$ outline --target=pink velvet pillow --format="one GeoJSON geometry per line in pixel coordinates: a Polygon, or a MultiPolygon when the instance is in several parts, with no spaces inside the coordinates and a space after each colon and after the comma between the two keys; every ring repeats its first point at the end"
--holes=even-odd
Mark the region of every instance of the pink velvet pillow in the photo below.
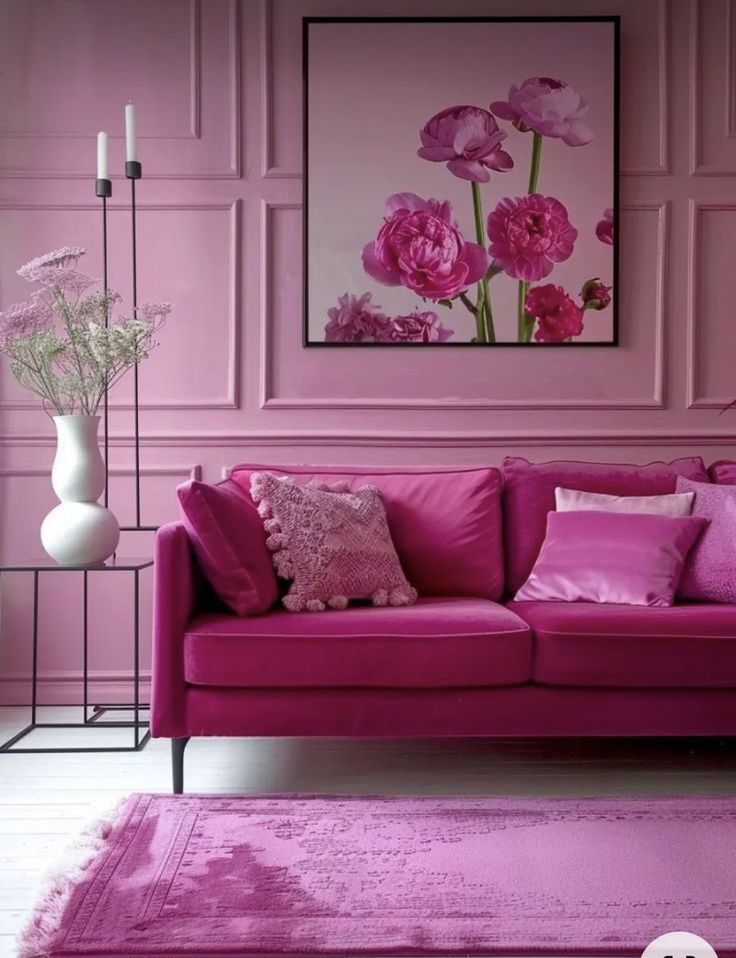
{"type": "Polygon", "coordinates": [[[468,468],[440,469],[399,467],[281,466],[242,464],[232,468],[231,477],[249,496],[251,475],[257,471],[292,477],[297,485],[314,481],[325,483],[345,481],[352,491],[367,483],[378,487],[386,513],[391,536],[405,574],[421,596],[468,596],[498,600],[504,589],[501,523],[501,474],[496,468],[468,468]]]}
{"type": "Polygon", "coordinates": [[[736,463],[732,460],[718,460],[711,464],[708,470],[711,482],[724,485],[736,485],[736,463]]]}
{"type": "Polygon", "coordinates": [[[647,606],[672,606],[686,557],[697,537],[707,524],[707,520],[699,517],[668,517],[656,515],[586,511],[562,513],[552,512],[548,515],[547,534],[539,556],[529,577],[515,597],[516,601],[580,601],[647,606]]]}
{"type": "Polygon", "coordinates": [[[560,487],[617,496],[647,496],[673,493],[678,474],[697,481],[709,481],[702,458],[694,457],[678,459],[669,463],[655,462],[644,465],[566,461],[534,463],[519,457],[507,457],[503,464],[503,511],[507,589],[512,593],[518,590],[528,577],[544,540],[547,516],[555,507],[555,487],[560,487]]]}
{"type": "Polygon", "coordinates": [[[736,485],[731,484],[721,485],[694,482],[680,477],[677,483],[678,491],[695,492],[695,499],[692,514],[709,520],[708,526],[688,557],[678,592],[679,596],[686,599],[726,603],[736,603],[736,485]]]}
{"type": "Polygon", "coordinates": [[[346,483],[297,485],[290,477],[279,477],[266,472],[253,474],[251,478],[251,494],[258,507],[268,534],[267,546],[274,551],[273,561],[280,577],[294,580],[282,602],[289,611],[322,611],[328,606],[335,609],[345,608],[351,599],[371,599],[374,605],[400,606],[413,604],[418,596],[404,575],[390,535],[385,512],[378,489],[370,484],[351,491],[346,483]]]}
{"type": "Polygon", "coordinates": [[[177,491],[183,522],[190,538],[195,555],[203,573],[221,600],[239,615],[256,615],[269,611],[278,597],[278,586],[261,519],[252,503],[235,484],[227,480],[215,486],[193,480],[178,486],[177,491]]]}

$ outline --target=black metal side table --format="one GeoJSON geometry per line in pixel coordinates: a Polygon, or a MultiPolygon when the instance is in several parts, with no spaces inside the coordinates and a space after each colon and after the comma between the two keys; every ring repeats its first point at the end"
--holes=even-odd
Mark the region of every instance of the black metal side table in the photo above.
{"type": "Polygon", "coordinates": [[[90,566],[60,566],[48,557],[26,562],[0,564],[0,573],[24,573],[33,576],[32,668],[30,722],[0,745],[0,753],[132,752],[141,750],[150,738],[147,719],[141,714],[148,711],[150,705],[141,702],[140,645],[140,581],[142,572],[153,567],[153,558],[129,558],[113,556],[104,563],[90,566]],[[82,628],[83,658],[83,696],[81,720],[76,722],[46,722],[38,720],[39,594],[42,575],[74,571],[83,577],[83,624],[82,628]],[[88,598],[89,576],[99,574],[126,573],[133,576],[133,674],[132,678],[133,702],[129,704],[89,704],[89,631],[88,598]],[[131,744],[126,746],[34,747],[23,741],[36,730],[51,728],[73,729],[113,728],[132,729],[131,744]],[[111,719],[106,717],[109,712],[133,712],[133,719],[111,719]]]}

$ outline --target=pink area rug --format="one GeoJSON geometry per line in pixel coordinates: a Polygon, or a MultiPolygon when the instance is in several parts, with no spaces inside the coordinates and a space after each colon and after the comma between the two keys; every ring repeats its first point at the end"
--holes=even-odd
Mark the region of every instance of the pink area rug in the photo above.
{"type": "Polygon", "coordinates": [[[121,806],[113,822],[97,828],[89,861],[50,888],[22,937],[21,956],[139,955],[353,955],[640,954],[648,942],[666,931],[687,930],[708,939],[722,958],[736,955],[736,798],[523,799],[515,798],[238,797],[134,795],[121,806]]]}

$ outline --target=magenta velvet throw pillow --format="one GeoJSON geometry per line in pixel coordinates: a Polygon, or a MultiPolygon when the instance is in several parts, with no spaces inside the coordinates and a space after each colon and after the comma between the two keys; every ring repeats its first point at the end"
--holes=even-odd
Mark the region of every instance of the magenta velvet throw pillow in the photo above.
{"type": "Polygon", "coordinates": [[[347,483],[297,485],[290,477],[280,477],[264,472],[251,475],[251,494],[264,521],[268,546],[273,552],[273,559],[278,575],[293,582],[282,601],[289,611],[323,611],[326,607],[343,610],[351,599],[370,599],[376,606],[400,606],[414,604],[417,594],[405,577],[393,544],[379,491],[374,485],[365,485],[351,491],[347,483]]]}
{"type": "Polygon", "coordinates": [[[678,491],[695,493],[692,515],[709,519],[709,524],[688,557],[678,591],[679,596],[686,599],[724,603],[736,603],[736,485],[722,485],[695,482],[679,477],[677,484],[678,491]]]}
{"type": "Polygon", "coordinates": [[[708,522],[703,518],[585,511],[549,514],[546,535],[540,554],[529,577],[515,597],[516,601],[580,601],[645,606],[672,606],[687,554],[708,522]]]}
{"type": "Polygon", "coordinates": [[[191,541],[195,555],[203,573],[221,600],[236,613],[243,616],[262,614],[270,609],[278,599],[278,586],[261,519],[252,503],[230,479],[215,485],[192,480],[179,486],[177,492],[183,522],[191,541]]]}
{"type": "Polygon", "coordinates": [[[559,487],[616,496],[648,496],[674,493],[677,476],[682,475],[696,481],[708,482],[708,475],[701,457],[687,457],[668,462],[653,462],[643,465],[573,461],[564,460],[534,463],[520,457],[507,457],[503,463],[503,489],[504,555],[506,566],[506,587],[512,593],[517,591],[529,576],[545,536],[547,514],[555,508],[555,488],[559,487]]]}

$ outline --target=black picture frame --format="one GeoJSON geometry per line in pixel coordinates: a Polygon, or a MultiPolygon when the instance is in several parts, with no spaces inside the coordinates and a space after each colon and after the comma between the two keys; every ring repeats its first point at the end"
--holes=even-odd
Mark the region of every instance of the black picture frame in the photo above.
{"type": "Polygon", "coordinates": [[[303,278],[302,283],[302,344],[304,348],[329,349],[357,348],[362,349],[480,349],[513,348],[556,349],[607,349],[618,347],[620,343],[619,225],[620,217],[620,31],[621,17],[617,15],[593,15],[589,16],[536,16],[532,17],[494,16],[423,17],[353,16],[302,16],[302,97],[303,113],[302,228],[303,278]],[[610,23],[613,27],[613,148],[613,217],[614,231],[612,280],[615,293],[613,304],[612,338],[601,341],[543,342],[529,343],[505,341],[491,343],[463,342],[420,343],[350,342],[332,342],[309,339],[309,112],[309,30],[312,25],[328,23],[393,23],[610,23]]]}

